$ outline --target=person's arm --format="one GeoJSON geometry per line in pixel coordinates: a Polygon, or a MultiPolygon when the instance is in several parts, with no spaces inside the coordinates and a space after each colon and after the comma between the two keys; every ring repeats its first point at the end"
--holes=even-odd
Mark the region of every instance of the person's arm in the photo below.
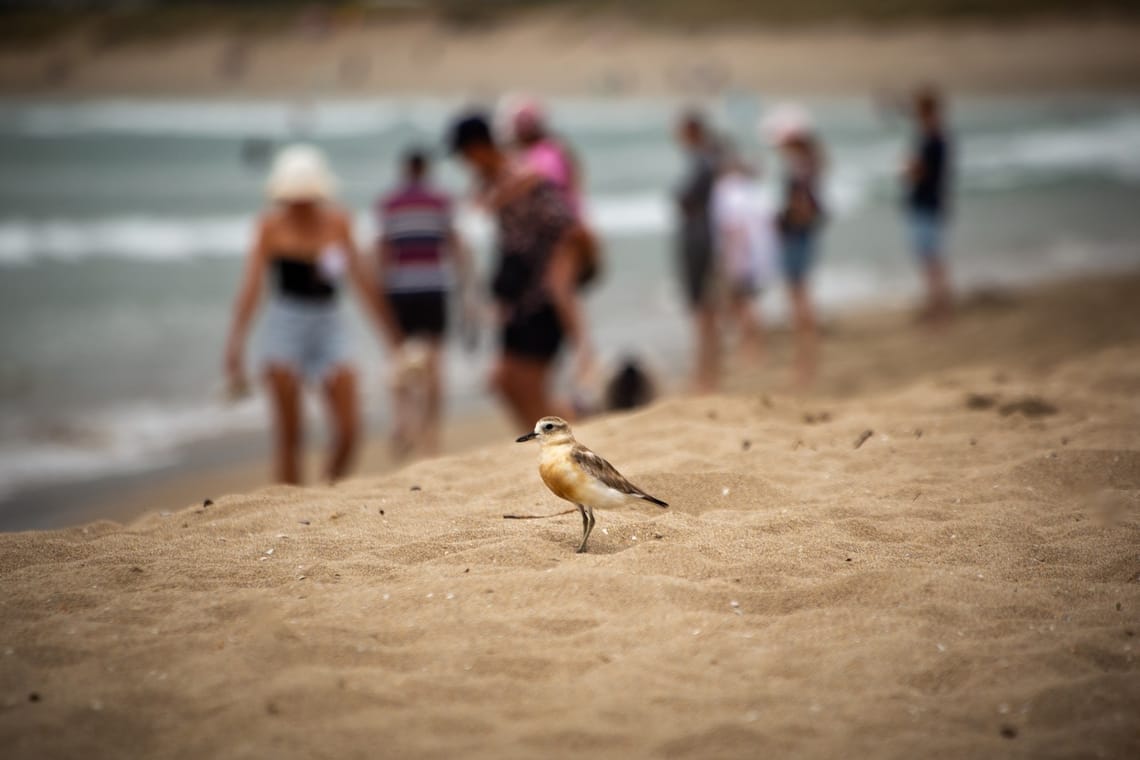
{"type": "Polygon", "coordinates": [[[247,254],[245,266],[235,302],[225,350],[225,368],[228,381],[232,389],[241,389],[247,386],[244,368],[244,347],[250,324],[259,303],[263,280],[268,258],[269,222],[260,219],[254,241],[247,254]]]}
{"type": "Polygon", "coordinates": [[[511,168],[501,179],[486,187],[478,197],[478,202],[488,212],[493,213],[506,204],[534,190],[545,179],[538,173],[525,168],[511,168]]]}
{"type": "Polygon", "coordinates": [[[578,270],[577,255],[573,242],[573,228],[569,228],[553,252],[546,274],[546,288],[567,337],[574,349],[575,357],[575,374],[580,379],[586,377],[592,369],[594,358],[594,351],[577,287],[578,270]]]}
{"type": "MultiPolygon", "coordinates": [[[[351,223],[347,216],[342,214],[336,220],[338,241],[345,251],[349,275],[377,332],[389,350],[393,350],[402,340],[401,332],[387,300],[381,296],[373,273],[357,250],[351,228],[351,223]]],[[[383,260],[385,243],[381,245],[380,256],[383,260]]]]}

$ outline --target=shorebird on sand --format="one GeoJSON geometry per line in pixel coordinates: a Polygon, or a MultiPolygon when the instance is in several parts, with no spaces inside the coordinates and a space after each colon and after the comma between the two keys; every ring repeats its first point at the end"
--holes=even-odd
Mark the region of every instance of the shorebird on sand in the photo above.
{"type": "Polygon", "coordinates": [[[608,461],[576,441],[568,423],[559,417],[549,416],[538,420],[533,431],[516,439],[519,443],[536,440],[540,443],[539,472],[543,481],[553,494],[576,505],[583,518],[583,538],[577,552],[584,554],[591,531],[595,525],[594,508],[616,508],[629,505],[633,500],[647,501],[662,507],[668,507],[667,503],[648,494],[628,481],[608,461]]]}

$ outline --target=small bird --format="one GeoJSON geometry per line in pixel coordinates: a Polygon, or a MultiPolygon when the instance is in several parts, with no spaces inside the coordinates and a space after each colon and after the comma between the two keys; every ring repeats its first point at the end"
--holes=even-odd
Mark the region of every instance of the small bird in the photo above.
{"type": "Polygon", "coordinates": [[[583,518],[583,537],[577,552],[584,554],[591,531],[595,525],[594,508],[615,508],[623,506],[635,499],[647,501],[662,507],[668,507],[667,503],[648,494],[628,481],[606,460],[576,441],[567,422],[557,416],[548,416],[538,420],[533,431],[516,439],[520,443],[537,439],[540,445],[539,472],[544,484],[557,496],[575,504],[583,518]]]}

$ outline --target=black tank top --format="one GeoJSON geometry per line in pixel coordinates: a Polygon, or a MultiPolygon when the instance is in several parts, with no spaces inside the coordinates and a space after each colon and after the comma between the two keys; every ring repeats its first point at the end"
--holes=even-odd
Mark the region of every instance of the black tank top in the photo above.
{"type": "Polygon", "coordinates": [[[336,285],[323,277],[315,261],[302,259],[290,256],[286,257],[278,256],[273,258],[276,273],[278,290],[281,294],[296,298],[313,301],[330,301],[336,296],[336,285]]]}

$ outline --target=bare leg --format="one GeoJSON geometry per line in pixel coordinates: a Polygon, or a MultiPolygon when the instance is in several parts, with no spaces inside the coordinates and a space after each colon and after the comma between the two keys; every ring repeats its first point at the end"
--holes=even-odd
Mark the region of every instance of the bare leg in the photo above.
{"type": "Polygon", "coordinates": [[[695,390],[699,393],[714,392],[719,385],[720,340],[716,307],[710,303],[697,306],[694,315],[694,321],[696,332],[696,369],[694,383],[695,390]]]}
{"type": "Polygon", "coordinates": [[[514,420],[524,428],[532,428],[536,420],[548,415],[557,415],[572,420],[572,410],[554,401],[549,392],[549,363],[504,354],[500,358],[499,364],[494,373],[492,382],[514,420]]]}
{"type": "Polygon", "coordinates": [[[589,536],[596,522],[593,512],[592,507],[588,507],[581,504],[576,504],[583,518],[583,536],[582,541],[576,553],[585,553],[589,536]]]}
{"type": "Polygon", "coordinates": [[[931,256],[924,259],[923,266],[928,295],[928,313],[933,325],[945,325],[951,317],[951,299],[948,278],[945,266],[940,256],[931,256]]]}
{"type": "Polygon", "coordinates": [[[746,296],[736,296],[733,305],[733,315],[740,332],[740,353],[745,360],[750,363],[756,363],[762,358],[764,340],[761,319],[750,297],[746,296]]]}
{"type": "Polygon", "coordinates": [[[789,285],[789,291],[792,307],[796,343],[794,365],[795,384],[800,387],[808,387],[813,380],[816,372],[818,335],[814,313],[805,282],[800,282],[789,285]]]}
{"type": "Polygon", "coordinates": [[[274,465],[275,479],[280,483],[295,484],[300,483],[299,452],[302,434],[302,420],[300,399],[301,393],[301,383],[292,369],[282,365],[269,365],[265,375],[273,408],[274,428],[274,465]]]}
{"type": "Polygon", "coordinates": [[[350,367],[341,367],[333,371],[324,383],[325,398],[333,425],[331,445],[324,476],[331,483],[345,476],[351,466],[359,435],[359,412],[355,373],[350,367]]]}
{"type": "Polygon", "coordinates": [[[427,385],[425,396],[425,410],[424,431],[422,439],[424,443],[423,450],[428,456],[437,456],[441,448],[442,411],[443,407],[442,348],[440,341],[432,341],[429,348],[427,369],[428,373],[427,385]]]}

